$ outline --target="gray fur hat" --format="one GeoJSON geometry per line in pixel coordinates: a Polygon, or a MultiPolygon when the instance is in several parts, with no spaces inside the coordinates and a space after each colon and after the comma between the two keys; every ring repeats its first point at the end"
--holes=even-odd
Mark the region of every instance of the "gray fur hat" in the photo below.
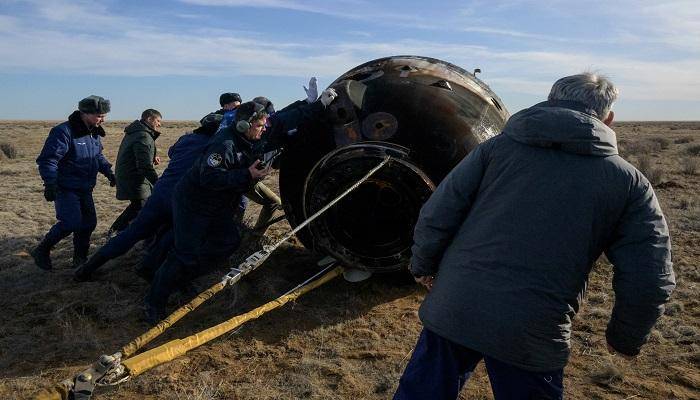
{"type": "Polygon", "coordinates": [[[89,114],[105,114],[110,112],[111,108],[110,101],[99,96],[91,95],[79,101],[78,106],[78,110],[84,113],[89,114]]]}

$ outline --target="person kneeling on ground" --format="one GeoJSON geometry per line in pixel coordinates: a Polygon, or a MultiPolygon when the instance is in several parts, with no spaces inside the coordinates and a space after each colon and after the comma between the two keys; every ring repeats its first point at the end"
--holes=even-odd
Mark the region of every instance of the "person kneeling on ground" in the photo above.
{"type": "MultiPolygon", "coordinates": [[[[165,317],[165,307],[171,293],[177,289],[184,287],[195,278],[226,262],[239,246],[240,238],[236,216],[240,211],[241,197],[259,181],[271,172],[271,165],[259,170],[261,155],[284,141],[270,141],[270,146],[261,149],[255,145],[263,136],[268,116],[266,106],[253,102],[246,102],[239,107],[234,124],[218,132],[190,170],[176,186],[173,198],[174,249],[156,273],[150,290],[145,300],[146,319],[151,323],[156,323],[165,317]]],[[[316,115],[336,97],[332,89],[323,93],[320,101],[312,103],[308,115],[316,115]]],[[[281,121],[276,134],[287,134],[281,121]]]]}

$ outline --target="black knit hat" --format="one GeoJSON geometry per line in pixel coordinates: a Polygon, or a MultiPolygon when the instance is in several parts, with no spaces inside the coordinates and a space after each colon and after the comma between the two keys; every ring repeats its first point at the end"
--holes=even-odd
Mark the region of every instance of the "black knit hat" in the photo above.
{"type": "Polygon", "coordinates": [[[84,113],[89,114],[105,114],[110,112],[111,108],[110,101],[99,96],[91,95],[79,101],[78,106],[78,110],[84,113]]]}
{"type": "Polygon", "coordinates": [[[241,96],[237,93],[224,93],[222,94],[221,94],[219,102],[222,107],[226,104],[228,104],[236,101],[241,102],[242,102],[241,96]]]}

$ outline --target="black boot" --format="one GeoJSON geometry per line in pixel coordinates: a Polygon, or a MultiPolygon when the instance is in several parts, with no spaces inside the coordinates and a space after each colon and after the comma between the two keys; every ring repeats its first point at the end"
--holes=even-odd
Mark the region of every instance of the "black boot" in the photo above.
{"type": "Polygon", "coordinates": [[[51,246],[47,244],[44,239],[37,247],[30,251],[30,254],[33,258],[35,263],[40,269],[47,270],[52,270],[52,264],[50,256],[51,246]]]}
{"type": "Polygon", "coordinates": [[[77,268],[83,265],[87,261],[87,257],[79,254],[74,254],[72,260],[72,264],[73,268],[77,268]]]}
{"type": "Polygon", "coordinates": [[[146,281],[147,283],[151,283],[153,279],[155,273],[151,271],[143,266],[143,263],[140,263],[135,269],[135,274],[146,281]]]}
{"type": "Polygon", "coordinates": [[[107,262],[110,258],[105,257],[98,251],[86,262],[79,267],[75,272],[74,276],[74,280],[78,282],[83,282],[92,280],[92,275],[96,270],[107,262]]]}

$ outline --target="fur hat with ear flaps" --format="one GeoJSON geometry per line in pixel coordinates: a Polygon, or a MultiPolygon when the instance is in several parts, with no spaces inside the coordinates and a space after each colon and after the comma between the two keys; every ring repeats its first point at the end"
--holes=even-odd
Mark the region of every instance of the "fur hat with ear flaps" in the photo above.
{"type": "Polygon", "coordinates": [[[89,114],[105,114],[110,112],[111,108],[110,101],[99,96],[91,95],[79,101],[78,106],[78,110],[84,113],[89,114]]]}

